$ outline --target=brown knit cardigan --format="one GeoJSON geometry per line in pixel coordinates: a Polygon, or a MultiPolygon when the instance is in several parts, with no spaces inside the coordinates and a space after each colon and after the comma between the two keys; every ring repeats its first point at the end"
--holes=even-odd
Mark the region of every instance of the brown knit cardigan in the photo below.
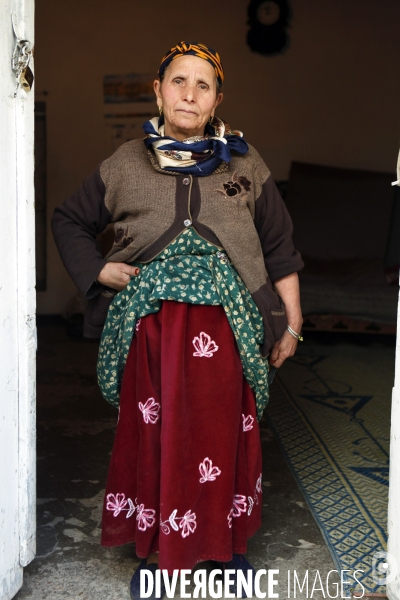
{"type": "Polygon", "coordinates": [[[134,140],[124,144],[91,175],[85,180],[80,188],[55,210],[52,222],[52,229],[63,263],[76,285],[89,300],[84,329],[86,337],[100,337],[112,295],[109,291],[95,281],[107,261],[124,262],[138,261],[150,262],[187,227],[193,227],[206,240],[224,249],[250,292],[263,318],[265,331],[263,352],[266,356],[275,342],[281,338],[287,325],[285,307],[273,287],[273,282],[302,268],[304,263],[292,243],[292,222],[266,165],[253,147],[244,155],[233,153],[231,163],[222,163],[210,176],[198,177],[161,170],[153,154],[144,145],[142,140],[134,140]],[[110,222],[114,224],[115,236],[113,247],[105,259],[96,248],[95,238],[110,222]]]}

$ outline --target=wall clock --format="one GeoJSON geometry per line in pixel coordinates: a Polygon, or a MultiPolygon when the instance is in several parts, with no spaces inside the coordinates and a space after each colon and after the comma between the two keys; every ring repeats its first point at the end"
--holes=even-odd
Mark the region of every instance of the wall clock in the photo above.
{"type": "Polygon", "coordinates": [[[248,23],[250,26],[247,36],[247,42],[252,51],[265,55],[272,55],[281,53],[289,46],[289,36],[286,30],[289,26],[289,23],[292,15],[288,0],[251,0],[248,9],[248,23]]]}

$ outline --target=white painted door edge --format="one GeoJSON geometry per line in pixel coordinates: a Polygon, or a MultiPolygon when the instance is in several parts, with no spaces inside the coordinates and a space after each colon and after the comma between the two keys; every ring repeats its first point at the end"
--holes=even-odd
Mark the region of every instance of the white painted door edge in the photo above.
{"type": "MultiPolygon", "coordinates": [[[[386,562],[390,567],[390,571],[387,581],[387,595],[390,600],[400,600],[400,303],[399,301],[398,310],[396,348],[396,360],[394,385],[392,395],[391,429],[390,444],[389,498],[388,517],[388,559],[386,562]]],[[[400,182],[400,152],[397,167],[397,177],[400,182]]]]}
{"type": "MultiPolygon", "coordinates": [[[[19,499],[20,565],[25,568],[36,555],[36,344],[36,330],[35,255],[34,168],[34,89],[27,94],[20,85],[16,97],[15,123],[17,164],[16,180],[17,202],[17,292],[18,346],[18,398],[19,420],[19,499]]],[[[22,0],[20,6],[20,18],[18,22],[18,35],[33,45],[34,39],[34,0],[22,0]]],[[[33,58],[29,65],[33,72],[33,58]]]]}

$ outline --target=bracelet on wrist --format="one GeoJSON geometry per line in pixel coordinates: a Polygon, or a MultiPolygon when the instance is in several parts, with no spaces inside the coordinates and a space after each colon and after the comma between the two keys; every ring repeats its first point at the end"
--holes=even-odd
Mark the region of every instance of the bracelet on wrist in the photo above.
{"type": "Polygon", "coordinates": [[[287,327],[287,331],[297,340],[302,342],[304,339],[301,332],[300,333],[296,333],[289,325],[287,327]]]}

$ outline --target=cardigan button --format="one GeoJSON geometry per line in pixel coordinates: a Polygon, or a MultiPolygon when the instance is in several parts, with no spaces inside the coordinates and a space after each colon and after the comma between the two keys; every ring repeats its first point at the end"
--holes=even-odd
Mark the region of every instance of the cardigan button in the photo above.
{"type": "Polygon", "coordinates": [[[192,221],[188,219],[187,218],[184,222],[185,227],[190,227],[192,225],[192,221]]]}
{"type": "Polygon", "coordinates": [[[189,185],[190,181],[190,179],[186,177],[182,180],[183,185],[189,185]]]}

